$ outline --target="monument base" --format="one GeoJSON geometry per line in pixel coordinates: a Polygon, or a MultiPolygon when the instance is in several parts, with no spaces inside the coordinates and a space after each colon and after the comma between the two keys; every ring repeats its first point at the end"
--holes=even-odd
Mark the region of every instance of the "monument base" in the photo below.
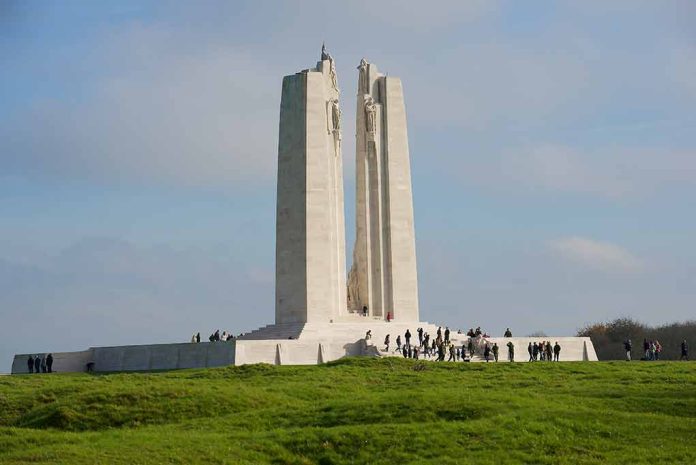
{"type": "MultiPolygon", "coordinates": [[[[431,340],[436,337],[438,326],[425,322],[389,322],[350,315],[343,321],[319,324],[301,324],[269,325],[233,340],[224,342],[186,343],[105,347],[94,347],[85,351],[54,353],[53,372],[85,372],[89,363],[95,372],[148,371],[214,367],[260,363],[280,365],[310,365],[323,363],[349,356],[402,356],[396,350],[396,337],[401,334],[401,343],[405,343],[405,333],[407,329],[411,332],[411,344],[418,344],[418,327],[430,334],[431,340]],[[389,351],[385,350],[384,339],[390,335],[389,351]],[[365,338],[369,330],[372,337],[365,338]]],[[[528,362],[527,346],[531,342],[549,341],[554,345],[557,341],[561,347],[560,361],[598,361],[591,339],[587,337],[492,337],[486,339],[490,344],[497,343],[500,348],[498,357],[501,362],[507,361],[507,343],[512,342],[515,347],[515,362],[528,362]]],[[[28,373],[27,360],[30,354],[16,354],[11,368],[13,374],[28,373]]],[[[449,339],[459,347],[467,344],[467,335],[452,331],[449,339]]],[[[482,361],[481,355],[475,355],[471,361],[482,361]]],[[[38,353],[40,357],[46,354],[38,353]]]]}

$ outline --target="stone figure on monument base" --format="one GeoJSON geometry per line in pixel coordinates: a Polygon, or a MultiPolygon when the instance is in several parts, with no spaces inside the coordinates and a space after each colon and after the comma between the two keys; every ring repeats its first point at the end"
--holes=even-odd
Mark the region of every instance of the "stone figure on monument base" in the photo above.
{"type": "Polygon", "coordinates": [[[357,68],[359,71],[359,79],[358,92],[359,94],[363,93],[368,93],[369,82],[368,81],[368,74],[367,72],[369,63],[362,57],[360,64],[357,68]]]}
{"type": "Polygon", "coordinates": [[[368,97],[365,101],[365,111],[366,129],[369,134],[374,134],[376,130],[375,120],[376,114],[376,106],[372,97],[368,97]]]}

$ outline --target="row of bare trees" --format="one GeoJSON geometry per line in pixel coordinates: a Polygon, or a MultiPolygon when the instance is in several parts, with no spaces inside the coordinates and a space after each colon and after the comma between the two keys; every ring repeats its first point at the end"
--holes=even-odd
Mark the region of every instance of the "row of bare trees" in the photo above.
{"type": "MultiPolygon", "coordinates": [[[[579,330],[577,335],[591,338],[599,360],[625,360],[625,354],[623,342],[629,338],[632,342],[634,359],[638,359],[643,352],[643,340],[658,340],[663,348],[660,358],[666,360],[679,360],[681,352],[680,345],[683,340],[687,340],[689,346],[696,345],[696,320],[668,324],[652,327],[639,322],[630,318],[619,318],[609,322],[591,324],[579,330]]],[[[690,359],[694,355],[690,349],[690,359]]]]}

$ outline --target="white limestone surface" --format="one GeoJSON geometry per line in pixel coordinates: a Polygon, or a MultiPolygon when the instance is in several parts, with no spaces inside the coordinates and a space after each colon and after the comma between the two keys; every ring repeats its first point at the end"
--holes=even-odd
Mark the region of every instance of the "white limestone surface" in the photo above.
{"type": "Polygon", "coordinates": [[[327,322],[346,312],[345,229],[341,145],[341,118],[333,59],[319,61],[317,67],[284,77],[281,100],[278,156],[276,243],[276,324],[286,324],[309,322],[327,322]]]}
{"type": "Polygon", "coordinates": [[[418,321],[419,317],[414,218],[406,114],[402,85],[399,78],[385,76],[379,73],[376,66],[363,60],[360,66],[356,118],[356,237],[353,254],[353,261],[348,280],[349,309],[357,313],[367,306],[369,315],[386,319],[389,313],[394,321],[418,321]]]}

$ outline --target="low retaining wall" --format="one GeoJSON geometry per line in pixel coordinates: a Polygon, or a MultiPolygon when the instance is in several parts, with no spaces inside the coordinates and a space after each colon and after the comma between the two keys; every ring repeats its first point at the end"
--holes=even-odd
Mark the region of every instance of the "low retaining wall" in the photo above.
{"type": "MultiPolygon", "coordinates": [[[[95,372],[143,371],[158,370],[170,370],[174,369],[216,367],[234,364],[235,358],[235,344],[231,342],[207,342],[203,343],[186,343],[101,347],[91,348],[85,351],[75,352],[53,353],[54,360],[53,367],[53,372],[86,372],[88,363],[93,363],[95,372]]],[[[27,363],[29,355],[43,357],[48,354],[43,353],[15,354],[12,366],[12,374],[28,373],[27,363]]]]}

